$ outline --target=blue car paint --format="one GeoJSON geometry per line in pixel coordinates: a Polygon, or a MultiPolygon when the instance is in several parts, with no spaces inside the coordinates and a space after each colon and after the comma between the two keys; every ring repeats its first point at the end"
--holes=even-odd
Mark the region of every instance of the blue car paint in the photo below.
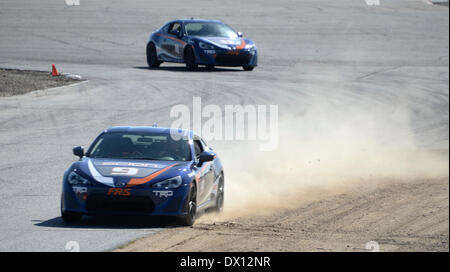
{"type": "MultiPolygon", "coordinates": [[[[73,212],[90,215],[106,214],[113,215],[141,215],[164,216],[181,216],[186,215],[186,203],[191,186],[195,183],[197,187],[198,197],[197,209],[202,209],[215,206],[215,201],[217,194],[217,189],[220,176],[223,175],[223,168],[219,158],[208,146],[205,150],[215,155],[214,161],[203,163],[203,166],[197,166],[197,162],[195,158],[190,161],[164,161],[142,160],[112,159],[94,159],[84,156],[70,166],[64,174],[63,179],[61,206],[63,212],[73,212]],[[121,164],[152,165],[156,172],[169,166],[175,165],[148,182],[130,187],[126,187],[128,182],[135,177],[123,177],[109,176],[105,175],[105,177],[112,177],[114,181],[114,186],[109,186],[97,181],[89,167],[89,163],[90,159],[94,163],[121,164]],[[90,198],[94,196],[109,197],[117,197],[115,196],[108,196],[108,191],[112,188],[117,188],[130,189],[130,196],[122,197],[132,199],[138,197],[142,197],[150,200],[154,208],[150,211],[114,211],[92,210],[88,209],[87,204],[90,198]],[[87,191],[83,194],[77,193],[74,187],[80,187],[71,185],[68,181],[68,176],[73,171],[89,181],[91,185],[85,186],[87,191]],[[180,175],[182,179],[182,185],[174,189],[162,189],[152,188],[152,184],[180,175]],[[155,191],[171,191],[173,195],[169,196],[158,196],[155,191]],[[204,166],[209,163],[210,170],[205,171],[204,166]],[[122,182],[122,186],[117,186],[122,182]]],[[[103,131],[96,139],[87,151],[87,155],[99,137],[105,133],[120,132],[153,132],[167,134],[169,135],[173,130],[165,128],[145,127],[115,127],[103,131]]],[[[191,131],[182,131],[182,133],[188,137],[191,150],[191,154],[195,154],[193,140],[201,138],[191,131]]]]}
{"type": "Polygon", "coordinates": [[[221,66],[249,66],[256,67],[258,64],[258,51],[254,42],[248,39],[240,37],[235,39],[193,36],[189,36],[184,33],[184,24],[192,22],[211,22],[223,24],[222,22],[215,20],[186,19],[182,20],[175,20],[168,23],[150,34],[147,44],[152,43],[155,45],[159,61],[167,62],[184,63],[184,53],[187,46],[191,46],[194,50],[196,64],[202,65],[221,66]],[[182,37],[177,37],[166,32],[164,29],[174,22],[180,22],[183,33],[182,37]],[[214,46],[215,54],[209,53],[199,46],[200,41],[214,46]],[[174,42],[174,46],[179,48],[173,52],[164,49],[164,41],[170,44],[174,42]],[[243,44],[254,48],[250,49],[245,48],[241,49],[236,49],[236,45],[243,44]],[[220,44],[221,40],[231,44],[220,44]]]}

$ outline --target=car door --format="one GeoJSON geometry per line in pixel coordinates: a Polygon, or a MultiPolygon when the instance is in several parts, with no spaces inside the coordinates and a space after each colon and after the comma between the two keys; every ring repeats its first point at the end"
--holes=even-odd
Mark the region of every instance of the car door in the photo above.
{"type": "MultiPolygon", "coordinates": [[[[201,165],[197,165],[197,174],[198,180],[197,178],[198,190],[198,201],[200,205],[205,202],[208,201],[212,193],[215,178],[214,169],[214,164],[211,160],[210,162],[205,162],[201,165]]],[[[199,138],[194,139],[194,147],[196,154],[196,159],[198,162],[200,153],[206,150],[207,148],[202,142],[199,138]]]]}
{"type": "Polygon", "coordinates": [[[154,41],[157,48],[157,54],[159,58],[165,61],[169,61],[170,60],[167,49],[170,49],[170,47],[167,43],[167,39],[170,23],[168,23],[159,30],[154,36],[153,41],[154,41]]]}
{"type": "MultiPolygon", "coordinates": [[[[215,167],[215,159],[212,161],[208,162],[208,166],[206,166],[205,173],[205,177],[206,183],[205,181],[206,193],[208,197],[208,198],[213,195],[212,194],[214,189],[214,185],[216,180],[215,167]]],[[[212,151],[206,144],[203,139],[199,138],[200,142],[202,145],[204,151],[212,151]]]]}
{"type": "Polygon", "coordinates": [[[200,153],[204,151],[204,148],[199,139],[194,139],[194,150],[196,158],[195,157],[196,163],[196,176],[195,176],[197,183],[197,201],[199,205],[204,203],[209,200],[210,192],[212,188],[211,179],[211,169],[212,162],[205,162],[200,165],[199,162],[200,153]]]}
{"type": "Polygon", "coordinates": [[[182,27],[181,22],[174,22],[169,25],[169,27],[168,32],[162,40],[162,47],[164,47],[164,51],[169,55],[171,59],[175,61],[179,61],[182,60],[183,54],[182,54],[184,46],[184,42],[180,39],[182,35],[182,27]]]}

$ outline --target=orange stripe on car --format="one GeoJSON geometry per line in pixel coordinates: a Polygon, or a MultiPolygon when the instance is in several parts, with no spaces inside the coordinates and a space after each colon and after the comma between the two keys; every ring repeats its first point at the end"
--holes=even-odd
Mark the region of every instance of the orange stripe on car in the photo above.
{"type": "Polygon", "coordinates": [[[158,35],[162,36],[162,37],[170,39],[175,41],[183,45],[183,46],[187,43],[179,39],[166,35],[159,33],[155,33],[158,35]]]}
{"type": "Polygon", "coordinates": [[[130,187],[140,185],[148,182],[155,178],[164,172],[176,165],[178,165],[175,163],[160,170],[155,172],[152,174],[146,177],[142,178],[134,178],[130,180],[126,186],[126,187],[130,187]]]}
{"type": "Polygon", "coordinates": [[[244,49],[246,44],[245,42],[246,41],[242,39],[241,44],[237,46],[236,47],[237,51],[238,50],[244,49]]]}
{"type": "Polygon", "coordinates": [[[244,49],[246,44],[244,40],[242,40],[240,45],[236,46],[235,50],[231,50],[226,54],[231,55],[239,55],[240,51],[240,50],[244,49]]]}
{"type": "Polygon", "coordinates": [[[200,178],[205,169],[213,162],[207,162],[196,175],[196,178],[197,182],[200,181],[200,178]]]}

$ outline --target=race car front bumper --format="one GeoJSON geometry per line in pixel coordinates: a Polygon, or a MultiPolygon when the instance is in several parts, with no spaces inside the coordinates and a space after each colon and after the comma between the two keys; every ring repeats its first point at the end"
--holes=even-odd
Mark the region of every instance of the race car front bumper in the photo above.
{"type": "Polygon", "coordinates": [[[183,185],[176,189],[165,190],[149,188],[144,186],[137,189],[131,188],[114,188],[106,186],[90,187],[85,187],[73,186],[66,184],[63,191],[61,207],[63,212],[69,211],[89,215],[140,215],[163,216],[182,216],[187,213],[185,209],[189,189],[187,185],[183,185]]]}
{"type": "Polygon", "coordinates": [[[258,54],[256,50],[257,49],[251,50],[244,49],[240,50],[228,50],[224,49],[206,50],[196,48],[195,52],[196,58],[196,63],[200,65],[225,66],[251,66],[256,67],[258,60],[258,54]]]}

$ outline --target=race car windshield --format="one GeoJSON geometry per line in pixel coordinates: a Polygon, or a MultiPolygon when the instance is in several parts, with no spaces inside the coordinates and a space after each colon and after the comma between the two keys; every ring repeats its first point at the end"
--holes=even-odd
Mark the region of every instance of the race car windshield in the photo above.
{"type": "Polygon", "coordinates": [[[221,23],[207,22],[196,22],[194,23],[189,23],[185,24],[185,31],[187,35],[191,36],[214,37],[219,37],[235,39],[238,37],[236,33],[233,29],[226,25],[221,23]]]}
{"type": "Polygon", "coordinates": [[[91,149],[86,156],[93,158],[129,159],[142,160],[157,160],[180,161],[187,161],[191,160],[191,152],[188,140],[183,138],[175,140],[170,134],[148,133],[106,133],[96,140],[91,149]]]}

